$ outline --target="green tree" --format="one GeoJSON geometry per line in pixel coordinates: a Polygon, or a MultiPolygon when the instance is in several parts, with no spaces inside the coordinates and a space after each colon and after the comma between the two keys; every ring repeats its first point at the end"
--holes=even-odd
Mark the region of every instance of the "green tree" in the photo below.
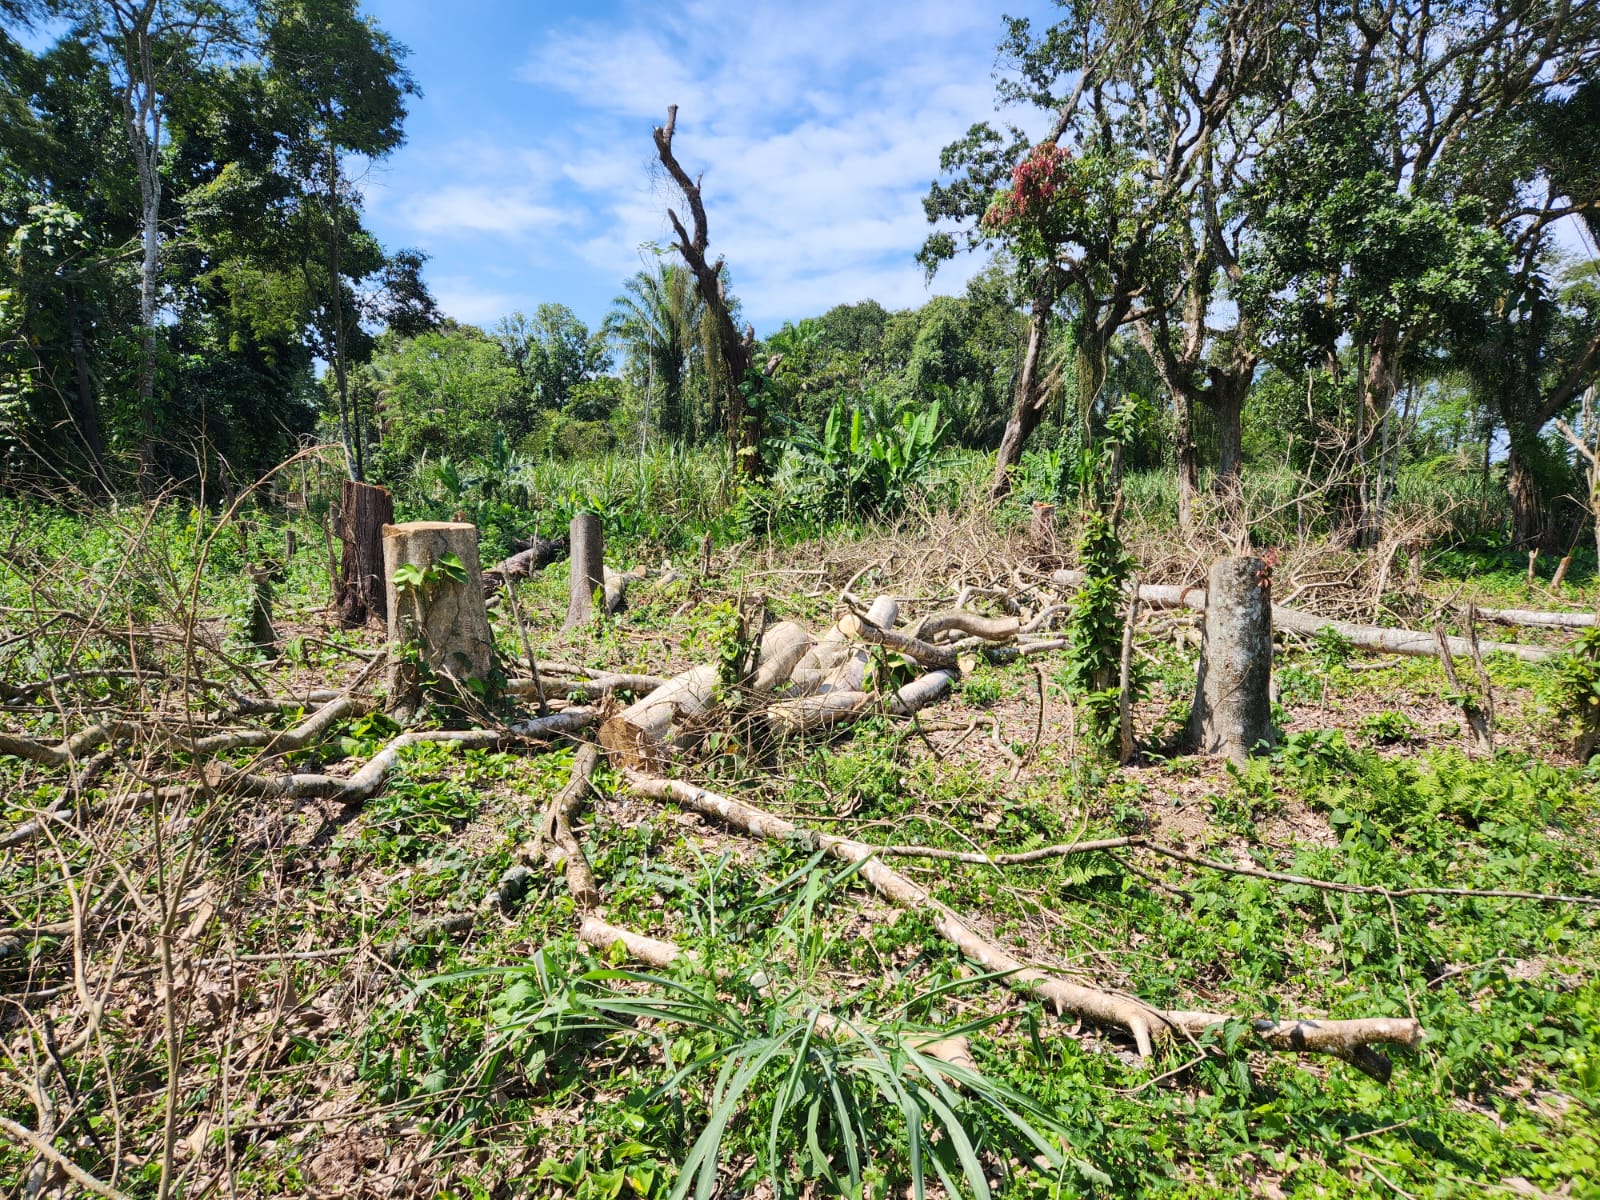
{"type": "Polygon", "coordinates": [[[403,478],[422,458],[446,456],[459,461],[489,454],[497,436],[508,442],[507,431],[527,425],[528,411],[523,379],[495,340],[475,327],[446,322],[440,329],[409,338],[389,337],[370,363],[353,373],[357,389],[371,388],[380,415],[381,445],[376,472],[383,481],[395,482],[403,478]]]}
{"type": "Polygon", "coordinates": [[[645,396],[645,424],[653,422],[665,438],[694,441],[700,428],[694,384],[704,380],[706,352],[706,310],[687,267],[663,262],[653,271],[640,271],[625,282],[623,292],[615,300],[603,328],[622,347],[626,369],[645,396]]]}

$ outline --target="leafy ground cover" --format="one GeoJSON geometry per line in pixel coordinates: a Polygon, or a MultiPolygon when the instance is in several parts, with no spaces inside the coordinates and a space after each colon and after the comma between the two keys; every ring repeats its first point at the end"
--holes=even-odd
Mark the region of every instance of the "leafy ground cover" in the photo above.
{"type": "MultiPolygon", "coordinates": [[[[1133,846],[1015,866],[905,860],[902,869],[1009,949],[1161,1004],[1253,1015],[1416,1016],[1428,1033],[1383,1086],[1340,1061],[1263,1053],[1242,1020],[1142,1061],[1120,1035],[1062,1021],[965,964],[923,914],[890,908],[852,871],[802,843],[755,842],[703,817],[634,796],[603,766],[578,831],[610,922],[679,947],[671,965],[650,965],[576,939],[577,908],[544,850],[543,812],[572,772],[572,748],[411,746],[388,785],[362,805],[147,790],[182,772],[222,698],[187,704],[173,676],[244,672],[275,691],[352,682],[382,639],[328,625],[321,534],[308,522],[278,590],[285,657],[260,661],[243,641],[244,565],[283,541],[283,519],[263,511],[246,528],[166,507],[88,522],[10,510],[4,603],[17,636],[3,647],[7,730],[46,740],[136,706],[179,732],[135,745],[125,772],[75,784],[63,769],[0,757],[8,831],[67,799],[68,817],[0,850],[6,929],[0,936],[0,1113],[124,1195],[697,1195],[1296,1196],[1600,1195],[1600,940],[1591,906],[1476,897],[1343,893],[1178,863],[1133,846]],[[35,681],[88,668],[152,674],[99,676],[16,696],[35,681]],[[955,1062],[933,1051],[960,1037],[955,1062]]],[[[1193,622],[1157,612],[1140,627],[1142,756],[1121,768],[1087,752],[1059,659],[980,667],[914,722],[877,716],[834,735],[757,741],[731,726],[676,771],[809,827],[880,843],[1011,852],[1088,838],[1143,836],[1214,862],[1345,884],[1595,894],[1600,779],[1572,754],[1571,698],[1559,667],[1490,656],[1498,751],[1479,753],[1436,661],[1364,657],[1331,640],[1282,639],[1276,672],[1281,748],[1239,769],[1171,753],[1195,681],[1193,622]]],[[[1036,553],[985,515],[932,528],[718,552],[708,573],[637,591],[630,611],[560,639],[567,579],[560,563],[519,587],[537,658],[661,674],[714,658],[730,607],[762,591],[772,615],[825,624],[846,581],[900,593],[913,613],[944,605],[963,561],[1036,553]]],[[[1386,620],[1452,597],[1507,603],[1526,595],[1526,576],[1434,557],[1412,594],[1397,588],[1386,620]]],[[[380,713],[356,715],[287,765],[346,776],[397,732],[380,713]]],[[[0,1178],[73,1189],[14,1139],[0,1150],[0,1178]]],[[[1197,549],[1139,547],[1150,576],[1182,571],[1197,549]]],[[[507,662],[521,645],[502,601],[494,623],[507,662]]],[[[1328,602],[1358,607],[1374,565],[1328,602]]],[[[1279,579],[1313,577],[1309,549],[1279,579]]],[[[244,768],[259,752],[243,747],[220,757],[244,768]]]]}

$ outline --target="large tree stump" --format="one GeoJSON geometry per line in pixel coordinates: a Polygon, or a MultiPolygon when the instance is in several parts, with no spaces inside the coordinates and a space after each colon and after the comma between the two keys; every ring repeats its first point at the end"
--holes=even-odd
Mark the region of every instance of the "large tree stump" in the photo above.
{"type": "Polygon", "coordinates": [[[421,700],[425,674],[464,686],[488,680],[493,666],[493,641],[486,614],[475,526],[466,523],[412,522],[382,528],[383,567],[387,591],[388,628],[391,645],[390,706],[401,712],[414,712],[421,700]],[[394,578],[401,567],[416,568],[407,586],[397,586],[394,578]],[[455,568],[446,558],[452,554],[461,565],[455,568]]]}
{"type": "Polygon", "coordinates": [[[383,529],[394,521],[394,503],[388,490],[378,486],[347,480],[342,485],[340,535],[343,544],[337,602],[342,623],[347,626],[362,626],[371,616],[388,617],[386,576],[384,565],[383,529]]]}
{"type": "Polygon", "coordinates": [[[596,592],[604,586],[603,537],[600,517],[593,513],[580,513],[572,519],[570,526],[570,581],[569,608],[563,630],[570,630],[590,620],[594,612],[596,592]]]}
{"type": "Polygon", "coordinates": [[[1189,750],[1212,755],[1224,754],[1238,762],[1263,745],[1270,747],[1276,740],[1271,722],[1270,686],[1272,655],[1272,620],[1269,570],[1264,560],[1252,557],[1228,557],[1218,560],[1211,570],[1206,602],[1205,625],[1196,691],[1187,732],[1189,750]]]}

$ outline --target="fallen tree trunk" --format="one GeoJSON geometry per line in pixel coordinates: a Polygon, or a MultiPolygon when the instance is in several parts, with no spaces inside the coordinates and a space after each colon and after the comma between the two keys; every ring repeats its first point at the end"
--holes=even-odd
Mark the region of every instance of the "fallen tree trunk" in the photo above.
{"type": "MultiPolygon", "coordinates": [[[[886,899],[907,910],[930,916],[938,933],[988,972],[1004,976],[1009,986],[1051,1006],[1058,1013],[1129,1031],[1143,1057],[1153,1053],[1155,1041],[1179,1033],[1193,1037],[1230,1019],[1224,1015],[1183,1010],[1168,1013],[1107,989],[1070,982],[1029,966],[977,932],[926,889],[882,863],[874,846],[802,828],[790,821],[687,783],[651,777],[629,770],[623,775],[632,794],[672,802],[759,837],[810,845],[842,861],[861,864],[861,876],[886,899]]],[[[1359,1021],[1257,1020],[1251,1025],[1264,1044],[1279,1050],[1329,1053],[1345,1059],[1364,1072],[1386,1082],[1392,1067],[1372,1044],[1417,1045],[1423,1033],[1419,1021],[1385,1018],[1359,1021]]]]}
{"type": "MultiPolygon", "coordinates": [[[[1437,657],[1437,642],[1431,633],[1358,624],[1332,618],[1319,617],[1286,606],[1273,604],[1271,614],[1273,627],[1311,636],[1324,629],[1333,629],[1359,649],[1418,657],[1437,657]]],[[[1158,608],[1184,608],[1204,612],[1207,600],[1205,588],[1156,585],[1140,585],[1136,595],[1142,603],[1158,608]]],[[[1503,653],[1528,662],[1545,661],[1561,653],[1561,649],[1501,642],[1479,642],[1481,654],[1503,653]]],[[[1051,583],[1063,588],[1074,588],[1082,583],[1082,573],[1074,570],[1057,570],[1050,575],[1051,583]]],[[[1452,653],[1470,656],[1473,650],[1468,638],[1450,637],[1449,646],[1452,653]]]]}
{"type": "MultiPolygon", "coordinates": [[[[875,709],[885,698],[878,692],[852,691],[835,691],[778,702],[766,708],[766,716],[770,726],[792,733],[804,732],[848,721],[875,709]]],[[[943,669],[931,672],[903,686],[888,698],[884,709],[894,715],[911,715],[946,694],[960,676],[957,670],[943,669]]]]}
{"type": "Polygon", "coordinates": [[[758,694],[768,694],[787,681],[798,664],[816,646],[816,639],[802,626],[794,622],[785,621],[774,624],[765,631],[762,637],[756,670],[748,685],[750,690],[758,694]]]}
{"type": "MultiPolygon", "coordinates": [[[[870,656],[864,648],[852,643],[844,624],[855,619],[853,614],[848,614],[832,626],[796,664],[790,677],[791,694],[802,696],[838,692],[855,692],[861,690],[870,656]]],[[[899,612],[898,603],[890,596],[878,596],[868,609],[866,620],[883,631],[890,629],[898,622],[899,612]]]]}
{"type": "Polygon", "coordinates": [[[527,547],[515,553],[482,573],[486,587],[496,587],[511,579],[525,578],[567,555],[568,549],[568,537],[563,537],[551,540],[535,537],[527,547]]]}
{"type": "Polygon", "coordinates": [[[1492,622],[1514,626],[1567,629],[1577,629],[1595,627],[1598,618],[1592,613],[1575,613],[1514,609],[1476,608],[1476,612],[1479,617],[1492,622]]]}
{"type": "Polygon", "coordinates": [[[632,583],[647,578],[649,572],[642,566],[638,566],[629,571],[621,572],[608,567],[602,567],[605,612],[612,615],[622,612],[626,606],[626,594],[628,586],[632,583]]]}

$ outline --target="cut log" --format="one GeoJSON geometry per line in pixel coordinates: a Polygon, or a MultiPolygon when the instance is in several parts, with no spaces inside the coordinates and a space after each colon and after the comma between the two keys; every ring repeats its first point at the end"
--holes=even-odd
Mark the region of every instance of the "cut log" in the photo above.
{"type": "Polygon", "coordinates": [[[628,585],[648,577],[648,569],[641,565],[626,572],[616,571],[609,567],[603,567],[604,606],[607,613],[614,615],[623,611],[626,606],[626,593],[628,585]]]}
{"type": "MultiPolygon", "coordinates": [[[[880,693],[855,690],[838,690],[822,694],[783,701],[769,706],[765,713],[770,726],[790,733],[800,733],[845,722],[874,710],[881,700],[880,693]]],[[[959,677],[959,672],[947,668],[930,672],[903,686],[887,699],[885,710],[894,715],[911,715],[947,694],[959,677]]]]}
{"type": "Polygon", "coordinates": [[[709,664],[696,667],[675,677],[640,700],[603,722],[598,739],[613,765],[621,767],[659,767],[665,753],[672,745],[687,741],[692,734],[685,726],[704,718],[714,704],[718,677],[717,666],[709,664]]]}
{"type": "Polygon", "coordinates": [[[476,527],[466,523],[418,522],[383,527],[384,573],[388,589],[390,654],[390,706],[400,712],[414,712],[422,700],[423,670],[463,685],[488,683],[494,664],[493,642],[485,608],[476,527]],[[401,567],[412,568],[412,581],[403,587],[395,582],[401,567]],[[401,653],[407,647],[416,647],[416,654],[401,653]]]}
{"type": "Polygon", "coordinates": [[[365,624],[370,618],[387,619],[389,612],[384,562],[383,529],[395,521],[393,498],[386,488],[345,479],[342,485],[340,508],[341,515],[340,534],[342,549],[337,600],[342,624],[353,627],[365,624]]]}
{"type": "Polygon", "coordinates": [[[787,680],[799,662],[817,644],[812,634],[796,622],[785,621],[774,624],[763,633],[755,672],[748,684],[749,689],[758,694],[770,694],[787,680]]]}
{"type": "Polygon", "coordinates": [[[593,617],[596,594],[604,587],[603,535],[599,514],[585,512],[574,516],[570,525],[570,566],[569,607],[563,630],[568,631],[588,622],[593,617]]]}
{"type": "MultiPolygon", "coordinates": [[[[849,635],[844,628],[844,622],[853,619],[853,614],[847,614],[840,622],[836,622],[800,660],[791,674],[791,693],[801,696],[860,691],[870,657],[865,648],[851,643],[849,635]]],[[[890,629],[896,624],[899,614],[898,604],[891,596],[878,596],[867,610],[867,620],[880,629],[890,629]]]]}
{"type": "Polygon", "coordinates": [[[485,586],[496,587],[510,579],[525,578],[567,555],[568,547],[568,538],[564,536],[553,540],[536,537],[525,547],[484,572],[485,586]]]}
{"type": "MultiPolygon", "coordinates": [[[[1316,616],[1282,605],[1272,605],[1271,619],[1274,628],[1312,636],[1323,629],[1333,629],[1357,648],[1374,652],[1432,658],[1437,656],[1437,643],[1431,633],[1366,625],[1316,616]]],[[[1140,601],[1154,608],[1183,608],[1204,612],[1208,596],[1204,588],[1163,585],[1141,585],[1136,593],[1140,601]]],[[[1529,662],[1543,662],[1563,652],[1560,648],[1485,641],[1478,646],[1482,654],[1502,653],[1529,662]]],[[[1058,570],[1050,576],[1051,582],[1060,588],[1075,588],[1082,584],[1082,573],[1074,570],[1058,570]]],[[[1471,656],[1472,648],[1468,638],[1451,637],[1448,645],[1453,654],[1471,656]]]]}
{"type": "Polygon", "coordinates": [[[1218,560],[1211,569],[1204,637],[1199,663],[1196,692],[1186,737],[1191,750],[1242,761],[1261,747],[1269,748],[1276,742],[1271,720],[1272,611],[1268,567],[1262,559],[1232,555],[1218,560]]]}

